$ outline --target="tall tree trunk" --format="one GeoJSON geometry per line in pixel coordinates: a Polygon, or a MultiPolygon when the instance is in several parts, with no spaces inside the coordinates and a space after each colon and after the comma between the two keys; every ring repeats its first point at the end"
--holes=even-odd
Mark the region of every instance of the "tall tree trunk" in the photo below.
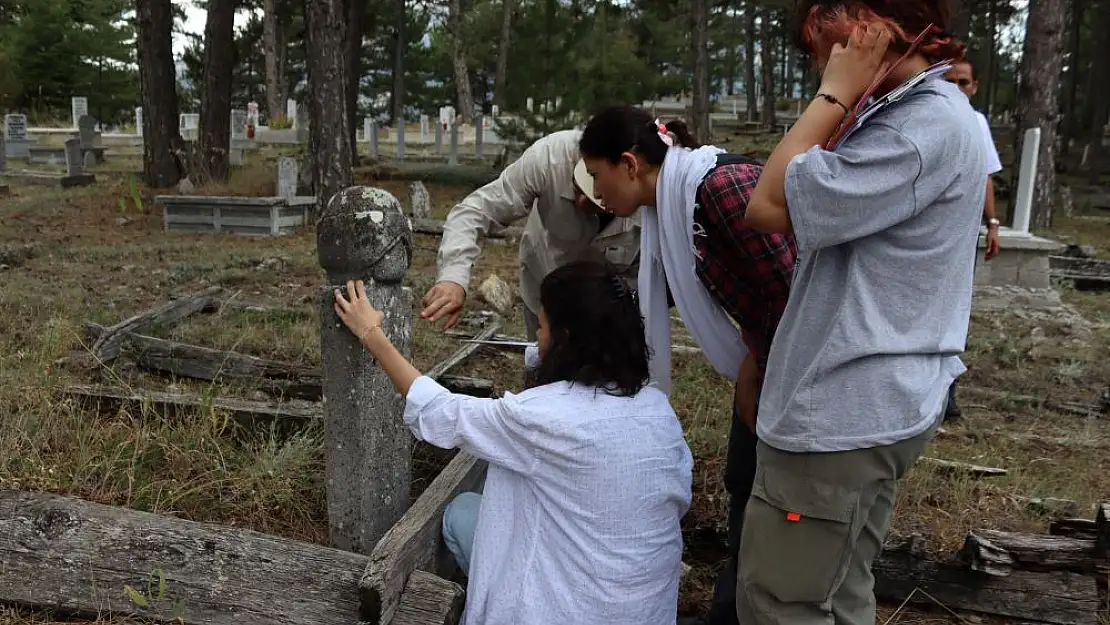
{"type": "Polygon", "coordinates": [[[692,120],[692,133],[699,142],[712,142],[709,133],[709,92],[710,88],[709,67],[708,36],[708,13],[707,0],[693,0],[692,4],[693,60],[692,58],[693,73],[692,97],[693,101],[692,120]]]}
{"type": "Polygon", "coordinates": [[[1022,137],[1026,128],[1040,127],[1042,133],[1035,184],[1032,221],[1035,227],[1046,228],[1050,226],[1056,193],[1056,141],[1059,116],[1058,102],[1064,58],[1065,23],[1068,12],[1068,0],[1037,0],[1029,4],[1029,15],[1023,53],[1021,83],[1018,96],[1018,136],[1022,137]]]}
{"type": "Polygon", "coordinates": [[[364,20],[366,11],[365,0],[346,0],[347,20],[345,35],[345,75],[347,79],[346,88],[348,127],[352,166],[358,165],[357,133],[358,124],[358,103],[362,74],[362,49],[364,20]]]}
{"type": "Polygon", "coordinates": [[[458,113],[463,123],[472,123],[474,114],[474,104],[466,56],[464,19],[460,0],[450,0],[448,21],[451,37],[452,59],[458,98],[458,113]]]}
{"type": "Polygon", "coordinates": [[[230,170],[229,160],[231,95],[234,51],[234,14],[238,0],[209,0],[205,33],[204,61],[205,65],[204,88],[204,97],[201,103],[197,158],[199,162],[197,174],[201,181],[224,181],[229,178],[230,170]]]}
{"type": "Polygon", "coordinates": [[[996,83],[998,49],[997,0],[987,0],[987,16],[989,35],[988,62],[985,82],[986,88],[982,106],[989,119],[993,118],[994,105],[996,94],[995,81],[996,83]]]}
{"type": "Polygon", "coordinates": [[[176,78],[172,47],[173,12],[171,0],[136,0],[137,27],[137,47],[143,115],[143,176],[145,184],[152,188],[165,188],[176,184],[184,175],[183,167],[184,143],[179,132],[179,110],[176,89],[176,78]]]}
{"type": "MultiPolygon", "coordinates": [[[[1090,116],[1088,123],[1088,151],[1087,174],[1089,184],[1098,186],[1106,152],[1104,144],[1104,128],[1110,121],[1110,82],[1106,78],[1110,73],[1110,54],[1106,54],[1101,45],[1094,45],[1094,60],[1090,72],[1097,78],[1089,81],[1088,109],[1090,116]]],[[[1110,0],[1103,0],[1096,14],[1099,16],[1094,33],[1110,33],[1110,0]]]]}
{"type": "Polygon", "coordinates": [[[344,0],[305,0],[307,24],[307,64],[309,89],[310,147],[313,163],[315,192],[319,206],[324,207],[335,194],[352,184],[352,148],[350,141],[347,89],[345,42],[346,18],[344,0]]]}
{"type": "Polygon", "coordinates": [[[752,122],[756,121],[758,112],[758,105],[757,98],[758,92],[755,73],[755,42],[757,34],[756,29],[756,0],[746,0],[744,8],[745,14],[745,64],[744,83],[746,98],[746,109],[747,121],[752,122]]]}
{"type": "Polygon", "coordinates": [[[391,106],[390,119],[395,126],[398,119],[403,118],[406,92],[404,78],[404,56],[406,45],[405,25],[406,21],[406,0],[396,0],[396,18],[392,77],[393,85],[391,92],[391,106]]]}
{"type": "Polygon", "coordinates": [[[761,16],[761,39],[760,43],[761,55],[761,67],[763,94],[763,99],[761,123],[764,128],[773,129],[776,124],[776,95],[775,86],[774,31],[772,23],[772,11],[764,10],[761,16]]]}
{"type": "Polygon", "coordinates": [[[281,26],[277,13],[276,0],[264,0],[263,13],[263,46],[265,58],[266,84],[266,98],[268,117],[272,120],[285,118],[285,100],[282,86],[284,82],[282,72],[282,65],[279,52],[279,37],[278,32],[281,26]]]}
{"type": "Polygon", "coordinates": [[[504,109],[507,103],[506,85],[507,81],[507,68],[509,52],[511,48],[511,31],[514,6],[514,0],[502,0],[502,20],[499,38],[499,46],[496,64],[493,99],[493,103],[504,109]]]}
{"type": "Polygon", "coordinates": [[[963,41],[968,41],[970,33],[971,11],[970,3],[975,0],[953,0],[951,3],[953,9],[951,22],[949,30],[958,38],[963,41]]]}
{"type": "Polygon", "coordinates": [[[1068,158],[1072,141],[1077,137],[1083,122],[1081,113],[1077,106],[1077,99],[1079,83],[1079,62],[1082,26],[1085,18],[1086,4],[1084,0],[1072,0],[1072,9],[1070,19],[1071,26],[1068,61],[1067,86],[1068,90],[1066,102],[1061,106],[1064,119],[1064,130],[1061,145],[1060,160],[1066,170],[1068,166],[1068,158]]]}

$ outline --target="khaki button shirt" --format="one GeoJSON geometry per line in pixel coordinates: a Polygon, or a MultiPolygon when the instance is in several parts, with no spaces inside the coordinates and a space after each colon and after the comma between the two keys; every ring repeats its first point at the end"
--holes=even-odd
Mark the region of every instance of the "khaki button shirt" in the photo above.
{"type": "Polygon", "coordinates": [[[468,288],[472,265],[479,254],[478,237],[497,227],[504,227],[524,217],[528,217],[520,245],[521,295],[526,306],[536,315],[539,311],[539,286],[545,276],[556,268],[577,260],[607,260],[618,268],[634,287],[639,266],[640,212],[629,218],[616,217],[600,233],[598,216],[584,214],[574,207],[573,169],[580,156],[578,146],[581,131],[569,130],[554,133],[535,142],[495,180],[473,192],[452,209],[447,218],[438,254],[438,282],[449,281],[468,288]]]}

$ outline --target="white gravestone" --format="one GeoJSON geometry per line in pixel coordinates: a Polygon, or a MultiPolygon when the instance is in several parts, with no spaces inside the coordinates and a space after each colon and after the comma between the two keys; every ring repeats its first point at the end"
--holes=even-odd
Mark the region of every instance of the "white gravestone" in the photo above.
{"type": "Polygon", "coordinates": [[[455,124],[456,112],[454,106],[445,106],[440,108],[439,115],[439,124],[445,129],[451,128],[455,124]]]}
{"type": "Polygon", "coordinates": [[[88,114],[88,100],[86,96],[71,97],[71,111],[73,128],[77,128],[80,118],[88,114]]]}
{"type": "Polygon", "coordinates": [[[231,135],[232,139],[242,139],[246,138],[247,131],[248,117],[247,111],[240,109],[233,109],[231,112],[231,135]]]}
{"type": "Polygon", "coordinates": [[[534,100],[531,96],[526,99],[526,107],[529,112],[533,112],[534,104],[534,100]]]}
{"type": "Polygon", "coordinates": [[[71,138],[65,141],[65,149],[66,175],[71,177],[80,175],[84,173],[84,163],[82,159],[82,148],[80,140],[71,138]]]}
{"type": "Polygon", "coordinates": [[[363,135],[363,140],[369,143],[371,135],[373,122],[371,118],[367,117],[368,118],[364,118],[363,135]]]}
{"type": "Polygon", "coordinates": [[[247,124],[257,128],[259,124],[259,104],[253,101],[248,103],[246,115],[247,115],[247,124]]]}
{"type": "Polygon", "coordinates": [[[1024,137],[1013,223],[1013,231],[1020,233],[1029,233],[1032,205],[1034,194],[1041,136],[1041,131],[1039,127],[1027,129],[1024,137]]]}
{"type": "Polygon", "coordinates": [[[298,115],[298,108],[296,100],[288,99],[286,103],[286,120],[294,125],[295,129],[298,115]]]}
{"type": "Polygon", "coordinates": [[[278,165],[277,195],[286,198],[292,198],[296,196],[298,175],[298,165],[296,159],[292,157],[280,157],[278,165]]]}
{"type": "Polygon", "coordinates": [[[6,141],[6,156],[10,158],[28,159],[30,155],[29,143],[27,132],[27,119],[25,115],[21,114],[7,114],[4,119],[4,129],[6,141]]]}
{"type": "Polygon", "coordinates": [[[136,135],[141,136],[143,135],[143,111],[142,107],[136,107],[135,109],[136,131],[136,135]]]}
{"type": "Polygon", "coordinates": [[[421,144],[428,144],[430,137],[430,119],[428,115],[422,114],[420,117],[420,128],[421,144]]]}

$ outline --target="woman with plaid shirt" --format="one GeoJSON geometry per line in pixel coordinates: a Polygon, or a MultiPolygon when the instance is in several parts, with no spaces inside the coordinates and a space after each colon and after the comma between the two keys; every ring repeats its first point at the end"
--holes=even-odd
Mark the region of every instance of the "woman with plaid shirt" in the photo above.
{"type": "Polygon", "coordinates": [[[786,306],[796,255],[793,236],[756,232],[744,220],[748,201],[762,171],[762,165],[745,157],[726,154],[718,148],[697,145],[682,122],[676,120],[664,126],[643,109],[616,106],[598,113],[586,126],[579,145],[597,197],[605,210],[624,217],[644,206],[639,285],[641,305],[653,350],[653,381],[667,392],[670,387],[670,349],[668,299],[673,301],[688,328],[717,370],[737,382],[724,481],[731,498],[728,539],[729,562],[719,576],[708,624],[737,624],[735,601],[737,560],[743,516],[755,476],[755,425],[759,391],[774,334],[786,306]]]}

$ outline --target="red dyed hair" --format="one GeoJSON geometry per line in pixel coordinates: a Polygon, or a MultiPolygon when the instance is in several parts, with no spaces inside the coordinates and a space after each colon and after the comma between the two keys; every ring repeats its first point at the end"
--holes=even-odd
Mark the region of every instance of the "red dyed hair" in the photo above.
{"type": "Polygon", "coordinates": [[[796,45],[804,52],[812,55],[837,43],[846,44],[855,26],[862,23],[878,23],[886,26],[892,34],[891,51],[905,53],[917,37],[928,28],[916,50],[932,61],[963,60],[967,47],[946,31],[951,14],[948,4],[945,0],[848,0],[832,1],[810,0],[799,3],[796,45]]]}

